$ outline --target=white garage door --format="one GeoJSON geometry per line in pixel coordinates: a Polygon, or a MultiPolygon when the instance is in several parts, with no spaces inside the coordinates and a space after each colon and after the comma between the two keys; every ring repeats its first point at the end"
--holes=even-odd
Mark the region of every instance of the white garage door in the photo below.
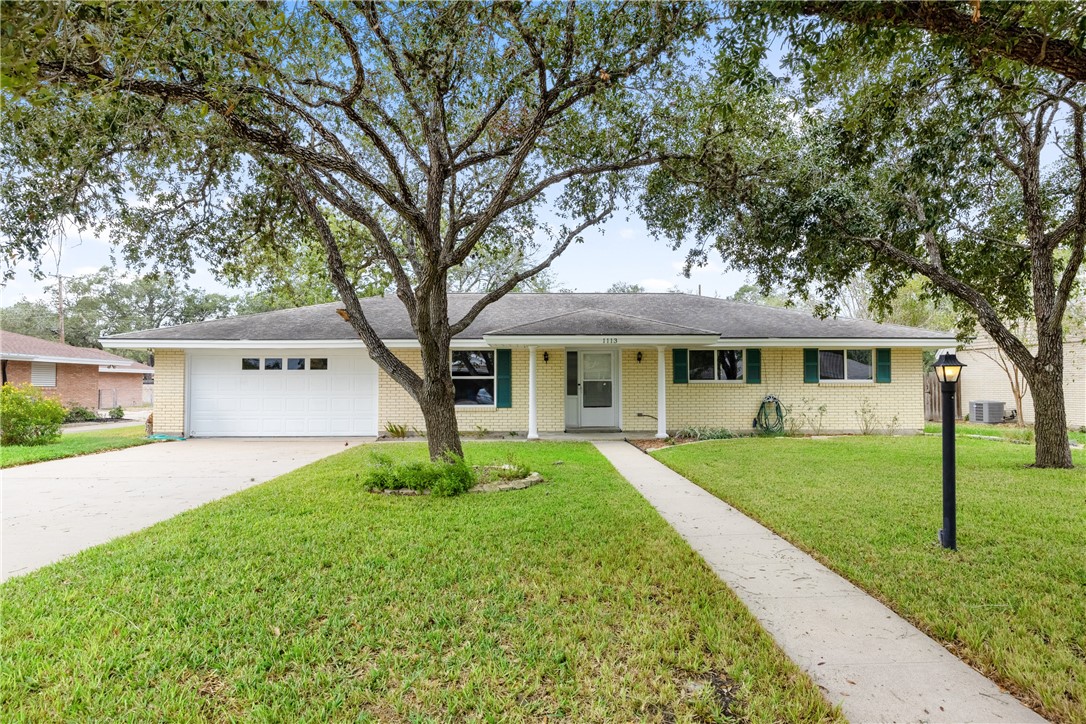
{"type": "Polygon", "coordinates": [[[306,350],[262,350],[219,352],[191,352],[189,358],[189,434],[193,436],[316,436],[339,435],[369,436],[377,434],[377,366],[363,351],[310,349],[306,350]]]}

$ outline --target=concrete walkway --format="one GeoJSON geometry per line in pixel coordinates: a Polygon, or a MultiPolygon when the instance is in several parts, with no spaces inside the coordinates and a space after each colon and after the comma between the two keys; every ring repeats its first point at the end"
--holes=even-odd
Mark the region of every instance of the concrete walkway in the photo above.
{"type": "Polygon", "coordinates": [[[26,573],[113,538],[139,530],[184,511],[257,484],[365,441],[361,438],[269,438],[260,439],[195,439],[155,444],[10,468],[2,470],[2,539],[0,580],[26,573]]]}
{"type": "Polygon", "coordinates": [[[1041,722],[1046,721],[873,598],[759,524],[626,442],[602,441],[594,444],[708,563],[718,576],[733,590],[781,647],[822,689],[830,702],[840,705],[845,716],[852,722],[1041,722]]]}

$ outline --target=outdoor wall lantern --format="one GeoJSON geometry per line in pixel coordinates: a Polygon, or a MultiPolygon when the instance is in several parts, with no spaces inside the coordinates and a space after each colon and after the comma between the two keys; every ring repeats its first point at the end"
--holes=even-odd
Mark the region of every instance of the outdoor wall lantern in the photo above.
{"type": "Polygon", "coordinates": [[[543,355],[543,359],[544,363],[549,363],[549,353],[548,351],[544,351],[543,355]]]}
{"type": "Polygon", "coordinates": [[[965,365],[958,360],[953,352],[943,352],[936,360],[933,366],[941,385],[942,397],[942,437],[943,459],[942,484],[943,502],[943,526],[939,533],[939,541],[943,548],[956,550],[956,480],[955,425],[956,409],[955,400],[956,386],[965,365]]]}
{"type": "Polygon", "coordinates": [[[640,364],[642,361],[643,355],[641,351],[638,351],[636,357],[637,362],[640,364]]]}

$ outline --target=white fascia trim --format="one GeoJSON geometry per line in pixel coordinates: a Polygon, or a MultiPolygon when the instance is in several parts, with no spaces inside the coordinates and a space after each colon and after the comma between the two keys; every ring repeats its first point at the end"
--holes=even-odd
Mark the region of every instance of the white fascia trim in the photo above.
{"type": "Polygon", "coordinates": [[[110,366],[99,366],[99,373],[113,373],[136,374],[154,374],[153,369],[144,370],[142,369],[134,369],[126,367],[110,366]]]}
{"type": "Polygon", "coordinates": [[[798,348],[803,347],[812,348],[873,348],[938,348],[956,345],[955,337],[946,338],[759,338],[737,339],[721,339],[708,346],[715,348],[798,348]]]}
{"type": "MultiPolygon", "coordinates": [[[[121,349],[207,349],[230,350],[283,349],[366,349],[366,345],[359,339],[305,340],[219,340],[111,339],[99,340],[106,346],[121,349]]],[[[391,349],[419,349],[421,345],[416,339],[390,339],[383,342],[391,349]]],[[[481,339],[454,339],[451,344],[451,349],[478,349],[487,345],[481,339]]]]}
{"type": "Polygon", "coordinates": [[[484,335],[483,339],[490,347],[524,347],[529,346],[552,347],[575,347],[579,348],[598,347],[605,348],[612,347],[659,346],[706,346],[714,343],[720,338],[715,335],[631,335],[621,336],[585,335],[546,335],[530,336],[508,335],[484,335]]]}
{"type": "MultiPolygon", "coordinates": [[[[40,355],[36,355],[14,354],[4,353],[1,358],[7,360],[67,364],[103,365],[103,359],[96,359],[40,355]]],[[[117,366],[128,366],[132,363],[117,362],[117,366]]],[[[111,362],[107,364],[115,364],[111,362]]]]}

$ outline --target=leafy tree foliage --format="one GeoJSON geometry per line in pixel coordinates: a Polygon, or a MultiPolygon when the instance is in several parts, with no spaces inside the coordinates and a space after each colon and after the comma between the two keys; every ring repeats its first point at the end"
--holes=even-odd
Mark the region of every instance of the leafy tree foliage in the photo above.
{"type": "Polygon", "coordinates": [[[823,20],[810,24],[784,22],[792,44],[786,61],[802,80],[802,93],[791,93],[765,78],[740,78],[763,89],[759,103],[745,98],[740,114],[727,60],[733,53],[766,47],[760,32],[781,27],[748,17],[758,9],[742,5],[725,40],[725,60],[703,90],[717,99],[717,116],[710,119],[718,141],[697,158],[656,170],[644,209],[654,228],[675,239],[697,238],[688,263],[701,263],[714,250],[735,266],[753,270],[762,289],[785,285],[793,295],[821,299],[820,312],[833,313],[858,270],[872,282],[871,304],[886,317],[902,288],[920,275],[926,296],[952,298],[967,333],[978,323],[1027,376],[1037,402],[1037,466],[1071,466],[1062,389],[1062,325],[1076,289],[1086,241],[1086,84],[996,56],[968,52],[962,42],[935,42],[923,31],[823,20]],[[1034,317],[1039,334],[1035,351],[1013,333],[1011,322],[1025,316],[1034,317]]]}
{"type": "Polygon", "coordinates": [[[636,283],[622,282],[615,282],[609,286],[605,293],[644,293],[646,290],[644,286],[636,283]]]}
{"type": "MultiPolygon", "coordinates": [[[[72,278],[65,284],[65,343],[76,346],[101,348],[100,336],[220,318],[231,314],[237,301],[235,297],[195,289],[167,275],[147,275],[129,279],[118,277],[113,269],[105,267],[96,273],[72,278]]],[[[53,292],[52,302],[22,300],[0,311],[5,330],[59,342],[57,294],[54,286],[46,289],[53,292]]],[[[147,355],[136,351],[124,350],[118,352],[143,360],[147,355]]]]}
{"type": "Polygon", "coordinates": [[[705,33],[708,9],[700,4],[553,3],[92,3],[70,2],[60,7],[26,3],[5,19],[8,103],[14,142],[2,149],[6,198],[24,214],[2,214],[10,258],[36,258],[51,220],[65,212],[88,224],[106,219],[127,257],[185,269],[197,254],[218,263],[237,258],[246,245],[267,246],[299,229],[320,242],[334,286],[370,356],[422,406],[432,456],[459,449],[448,345],[486,306],[543,270],[589,227],[610,216],[617,202],[638,192],[640,173],[698,143],[698,134],[676,133],[689,115],[669,100],[685,85],[684,52],[705,33]],[[362,311],[350,278],[347,244],[331,218],[340,217],[360,228],[387,269],[421,343],[422,374],[396,358],[377,337],[362,311]],[[500,281],[460,318],[450,320],[447,289],[450,272],[480,251],[520,247],[549,188],[564,221],[554,227],[538,262],[500,281]]]}

